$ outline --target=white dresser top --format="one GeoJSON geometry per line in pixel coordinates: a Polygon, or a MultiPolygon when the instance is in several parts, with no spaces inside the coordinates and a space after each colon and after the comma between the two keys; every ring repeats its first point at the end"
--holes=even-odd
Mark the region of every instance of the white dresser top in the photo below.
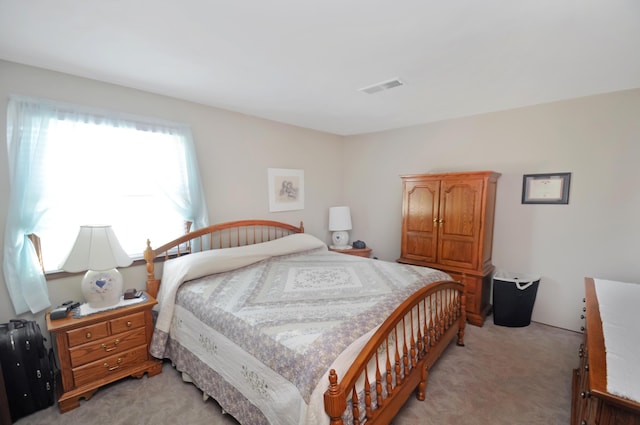
{"type": "Polygon", "coordinates": [[[595,286],[602,323],[606,353],[607,373],[607,391],[612,394],[640,402],[640,327],[638,327],[638,321],[640,305],[640,284],[634,283],[628,283],[599,279],[594,279],[595,286]]]}

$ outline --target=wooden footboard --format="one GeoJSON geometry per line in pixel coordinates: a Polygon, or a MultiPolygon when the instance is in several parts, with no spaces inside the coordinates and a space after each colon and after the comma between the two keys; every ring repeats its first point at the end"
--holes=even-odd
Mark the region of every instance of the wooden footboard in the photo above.
{"type": "Polygon", "coordinates": [[[464,285],[458,282],[443,281],[430,284],[415,293],[396,309],[380,327],[364,347],[350,368],[339,381],[335,370],[330,370],[328,390],[324,393],[325,409],[332,425],[344,425],[343,415],[352,419],[346,424],[388,424],[405,402],[413,391],[417,389],[417,399],[424,400],[429,370],[450,342],[457,337],[457,345],[464,346],[465,309],[464,285]],[[372,385],[365,384],[373,381],[372,385]]]}
{"type": "Polygon", "coordinates": [[[155,249],[151,249],[151,242],[147,239],[147,246],[144,252],[147,274],[146,291],[155,298],[159,290],[160,280],[155,277],[155,268],[154,261],[176,257],[189,254],[193,251],[199,251],[251,245],[281,238],[296,233],[304,233],[304,226],[301,221],[299,227],[279,222],[267,220],[241,220],[212,225],[186,234],[155,249]]]}

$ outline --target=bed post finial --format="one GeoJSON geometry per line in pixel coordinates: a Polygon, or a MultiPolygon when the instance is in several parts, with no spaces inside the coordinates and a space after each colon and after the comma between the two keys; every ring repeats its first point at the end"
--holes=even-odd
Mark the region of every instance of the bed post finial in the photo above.
{"type": "Polygon", "coordinates": [[[147,246],[144,252],[144,257],[146,264],[147,279],[146,282],[146,290],[153,298],[157,297],[159,286],[159,280],[155,278],[154,267],[153,261],[155,257],[155,253],[151,247],[149,238],[147,241],[147,246]]]}
{"type": "Polygon", "coordinates": [[[325,411],[330,418],[330,425],[343,425],[342,415],[346,409],[346,398],[338,382],[338,377],[335,369],[331,369],[328,376],[329,382],[329,386],[324,395],[324,399],[325,411]]]}

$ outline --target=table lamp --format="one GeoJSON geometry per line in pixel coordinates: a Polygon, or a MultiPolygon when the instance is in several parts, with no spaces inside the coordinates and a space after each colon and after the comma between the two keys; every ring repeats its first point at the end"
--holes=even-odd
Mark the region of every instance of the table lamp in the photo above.
{"type": "Polygon", "coordinates": [[[349,240],[349,235],[348,230],[352,229],[351,217],[350,212],[350,208],[346,206],[340,206],[336,207],[331,207],[329,211],[329,230],[333,232],[332,237],[333,245],[329,246],[333,249],[343,250],[353,248],[348,244],[349,240]]]}
{"type": "Polygon", "coordinates": [[[87,271],[82,281],[81,288],[84,297],[91,308],[103,308],[117,304],[121,300],[123,285],[123,279],[116,267],[124,267],[132,264],[132,260],[120,245],[110,225],[92,225],[90,226],[81,226],[76,240],[67,258],[61,267],[63,271],[72,272],[87,271]]]}

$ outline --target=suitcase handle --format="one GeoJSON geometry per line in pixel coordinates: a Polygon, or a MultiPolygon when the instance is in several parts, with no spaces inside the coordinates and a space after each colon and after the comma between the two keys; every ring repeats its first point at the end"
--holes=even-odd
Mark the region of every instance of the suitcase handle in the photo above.
{"type": "Polygon", "coordinates": [[[12,330],[21,328],[25,327],[28,321],[24,319],[10,319],[9,323],[4,323],[0,324],[0,327],[4,328],[5,326],[8,330],[12,330]]]}

